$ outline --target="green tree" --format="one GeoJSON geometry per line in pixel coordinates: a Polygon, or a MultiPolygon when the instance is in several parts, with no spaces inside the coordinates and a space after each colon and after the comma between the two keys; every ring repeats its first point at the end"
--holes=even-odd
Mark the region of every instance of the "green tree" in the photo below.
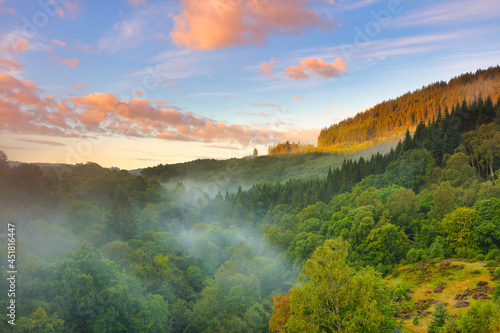
{"type": "Polygon", "coordinates": [[[484,250],[488,250],[492,247],[500,247],[500,198],[493,198],[491,199],[483,200],[475,204],[473,209],[476,209],[478,216],[476,227],[474,230],[474,239],[484,250]]]}
{"type": "Polygon", "coordinates": [[[59,318],[55,312],[52,316],[48,316],[42,308],[39,308],[28,317],[20,317],[16,324],[17,332],[22,333],[58,333],[64,331],[64,321],[59,318]]]}
{"type": "Polygon", "coordinates": [[[435,307],[430,325],[428,327],[428,333],[437,333],[439,329],[440,328],[444,326],[448,318],[448,313],[446,307],[443,303],[438,303],[435,307]]]}
{"type": "Polygon", "coordinates": [[[477,248],[477,245],[474,239],[474,229],[476,226],[478,217],[475,209],[463,207],[459,207],[452,212],[446,215],[439,224],[439,228],[440,232],[450,244],[454,245],[456,251],[460,248],[477,248]]]}
{"type": "Polygon", "coordinates": [[[338,239],[326,241],[324,245],[320,246],[304,266],[299,277],[300,286],[295,286],[290,292],[290,299],[291,315],[286,325],[287,332],[391,332],[395,329],[395,321],[392,315],[389,294],[386,284],[377,273],[370,269],[365,269],[358,271],[347,265],[346,261],[348,244],[338,239]]]}
{"type": "Polygon", "coordinates": [[[492,301],[481,301],[476,303],[470,307],[465,315],[460,320],[461,332],[466,333],[483,333],[500,332],[500,305],[492,301]]]}
{"type": "Polygon", "coordinates": [[[390,223],[382,227],[372,230],[368,238],[367,254],[371,261],[374,265],[381,264],[385,266],[391,265],[398,262],[403,258],[404,258],[408,249],[408,238],[403,231],[398,231],[397,227],[390,223]]]}

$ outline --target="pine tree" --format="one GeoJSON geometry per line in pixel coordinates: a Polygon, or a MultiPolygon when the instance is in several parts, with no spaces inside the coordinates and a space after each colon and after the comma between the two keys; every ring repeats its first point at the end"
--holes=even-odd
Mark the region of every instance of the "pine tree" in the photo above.
{"type": "Polygon", "coordinates": [[[439,328],[444,326],[448,318],[448,315],[447,310],[444,304],[442,303],[438,303],[435,307],[435,311],[433,312],[433,316],[430,324],[428,327],[428,333],[437,333],[439,328]]]}

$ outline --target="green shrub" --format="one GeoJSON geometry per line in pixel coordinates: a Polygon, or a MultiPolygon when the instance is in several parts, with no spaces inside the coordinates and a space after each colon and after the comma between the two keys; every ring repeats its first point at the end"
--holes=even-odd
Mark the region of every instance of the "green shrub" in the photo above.
{"type": "Polygon", "coordinates": [[[498,249],[492,249],[488,254],[485,259],[488,261],[491,260],[499,261],[500,259],[500,250],[498,249]]]}
{"type": "Polygon", "coordinates": [[[495,277],[495,278],[500,280],[500,267],[498,267],[494,270],[493,274],[495,277]]]}
{"type": "Polygon", "coordinates": [[[484,261],[485,259],[485,255],[483,254],[478,254],[475,259],[477,260],[475,261],[484,261]]]}
{"type": "Polygon", "coordinates": [[[478,254],[478,250],[473,249],[469,248],[460,248],[457,252],[456,256],[457,258],[472,259],[476,258],[478,254]]]}
{"type": "Polygon", "coordinates": [[[489,260],[486,262],[486,266],[489,267],[496,267],[498,264],[498,262],[494,260],[489,260]]]}

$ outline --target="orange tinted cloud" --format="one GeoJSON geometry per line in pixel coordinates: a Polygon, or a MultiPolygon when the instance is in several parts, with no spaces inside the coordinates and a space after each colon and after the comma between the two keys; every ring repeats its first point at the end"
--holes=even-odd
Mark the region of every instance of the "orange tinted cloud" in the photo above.
{"type": "Polygon", "coordinates": [[[126,0],[131,6],[135,8],[139,7],[139,5],[144,5],[145,7],[146,3],[147,5],[146,0],[126,0]]]}
{"type": "Polygon", "coordinates": [[[54,38],[51,42],[62,47],[66,47],[67,43],[66,42],[55,39],[54,38]]]}
{"type": "Polygon", "coordinates": [[[52,57],[51,56],[51,61],[57,64],[62,65],[68,66],[72,67],[77,68],[80,62],[81,61],[79,61],[75,59],[66,59],[62,58],[55,53],[52,48],[48,47],[46,49],[47,52],[51,53],[52,57]]]}
{"type": "Polygon", "coordinates": [[[170,35],[175,44],[187,47],[194,50],[220,49],[238,45],[247,45],[264,44],[271,33],[281,33],[287,35],[299,35],[309,28],[314,27],[326,27],[331,25],[322,19],[320,14],[308,8],[309,0],[181,0],[184,8],[182,13],[174,17],[175,26],[170,35]]]}
{"type": "Polygon", "coordinates": [[[329,78],[337,76],[341,74],[345,73],[345,62],[341,58],[337,58],[330,64],[325,63],[322,59],[307,58],[301,61],[298,66],[294,66],[288,67],[285,71],[289,78],[296,79],[305,79],[309,78],[311,74],[319,76],[323,78],[329,78]]]}
{"type": "Polygon", "coordinates": [[[64,19],[71,17],[71,18],[75,19],[81,9],[81,2],[77,0],[73,1],[65,1],[64,4],[59,6],[57,10],[57,14],[59,18],[64,19]]]}
{"type": "Polygon", "coordinates": [[[0,12],[6,13],[13,16],[17,13],[16,12],[13,8],[6,7],[5,8],[3,2],[4,4],[5,0],[0,0],[0,12]]]}
{"type": "Polygon", "coordinates": [[[86,84],[82,84],[77,82],[71,89],[78,91],[84,91],[82,90],[88,86],[86,84]]]}
{"type": "Polygon", "coordinates": [[[0,70],[8,70],[15,69],[19,70],[22,69],[22,64],[17,61],[13,60],[3,59],[0,58],[0,70]]]}
{"type": "Polygon", "coordinates": [[[2,45],[0,43],[0,53],[11,54],[18,54],[26,50],[27,49],[29,45],[28,40],[24,39],[19,39],[21,40],[11,41],[2,45]]]}
{"type": "Polygon", "coordinates": [[[81,61],[79,61],[75,59],[61,59],[59,63],[63,65],[69,66],[72,67],[77,68],[80,62],[81,61]]]}
{"type": "Polygon", "coordinates": [[[274,69],[274,64],[277,60],[277,59],[273,57],[270,61],[269,63],[263,62],[261,63],[260,68],[257,70],[258,74],[260,72],[265,74],[266,76],[271,77],[274,69]]]}
{"type": "MultiPolygon", "coordinates": [[[[8,74],[0,74],[0,131],[58,136],[85,136],[94,134],[101,135],[119,135],[133,137],[153,137],[163,139],[214,143],[237,144],[244,146],[252,144],[267,144],[288,139],[289,135],[303,131],[299,128],[287,127],[280,131],[263,128],[259,125],[245,125],[231,124],[204,117],[199,117],[190,112],[183,112],[172,106],[160,105],[165,103],[152,103],[145,99],[120,100],[115,94],[99,93],[63,98],[60,102],[51,96],[39,97],[42,92],[32,81],[22,81],[8,74]]],[[[278,107],[278,104],[256,103],[260,107],[278,107]]]]}

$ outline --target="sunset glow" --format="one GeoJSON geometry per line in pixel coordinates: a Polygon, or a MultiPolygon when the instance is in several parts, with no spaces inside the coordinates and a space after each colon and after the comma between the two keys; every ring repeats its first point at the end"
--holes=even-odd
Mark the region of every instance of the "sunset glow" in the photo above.
{"type": "Polygon", "coordinates": [[[32,2],[8,0],[0,0],[0,148],[12,161],[33,162],[82,163],[92,161],[107,167],[130,169],[202,158],[225,158],[249,156],[256,147],[261,154],[266,153],[268,146],[287,140],[315,144],[320,130],[380,102],[419,88],[430,82],[449,79],[462,73],[498,65],[500,57],[500,2],[492,0],[469,1],[329,0],[184,0],[166,1],[144,0],[113,1],[45,0],[32,2]]]}

